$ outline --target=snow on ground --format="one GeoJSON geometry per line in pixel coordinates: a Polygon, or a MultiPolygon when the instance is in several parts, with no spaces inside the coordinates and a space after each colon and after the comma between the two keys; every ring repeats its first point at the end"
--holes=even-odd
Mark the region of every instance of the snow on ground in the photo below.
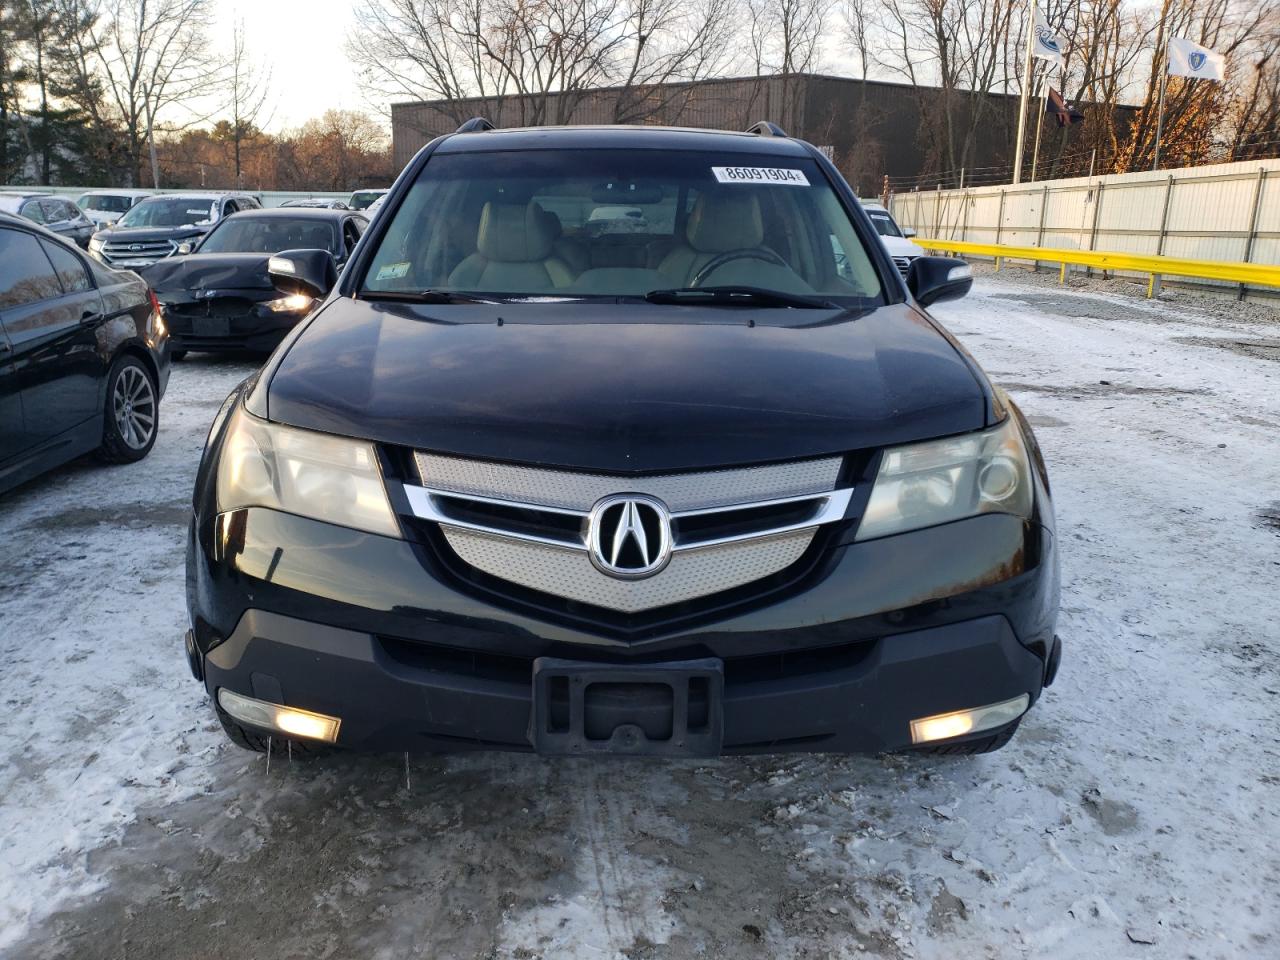
{"type": "Polygon", "coordinates": [[[982,271],[973,296],[935,311],[1035,422],[1055,487],[1063,565],[1063,672],[1005,751],[974,759],[780,757],[680,763],[552,761],[508,755],[413,759],[407,789],[402,758],[369,757],[274,765],[226,745],[181,657],[183,527],[197,453],[217,404],[250,365],[195,357],[175,368],[156,451],[133,467],[70,466],[0,501],[0,887],[0,956],[8,958],[407,957],[614,957],[1211,958],[1280,956],[1280,450],[1280,322],[1266,308],[1180,296],[1151,304],[1100,284],[1060,288],[1044,277],[982,271]]]}

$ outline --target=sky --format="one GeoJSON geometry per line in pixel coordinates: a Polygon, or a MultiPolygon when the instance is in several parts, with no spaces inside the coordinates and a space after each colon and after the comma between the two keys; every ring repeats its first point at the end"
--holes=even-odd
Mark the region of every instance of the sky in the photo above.
{"type": "Polygon", "coordinates": [[[353,26],[350,0],[221,0],[217,5],[217,34],[227,49],[237,20],[244,23],[251,58],[271,71],[271,102],[264,112],[263,126],[274,132],[297,126],[331,108],[359,110],[384,121],[386,104],[368,101],[359,90],[355,70],[346,53],[345,40],[353,26]]]}

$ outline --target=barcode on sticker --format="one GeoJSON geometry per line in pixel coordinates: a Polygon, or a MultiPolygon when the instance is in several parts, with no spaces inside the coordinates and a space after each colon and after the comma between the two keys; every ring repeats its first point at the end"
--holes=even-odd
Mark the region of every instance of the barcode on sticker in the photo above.
{"type": "Polygon", "coordinates": [[[719,183],[758,183],[805,186],[810,185],[803,171],[794,169],[780,168],[736,167],[711,167],[713,174],[719,183]]]}

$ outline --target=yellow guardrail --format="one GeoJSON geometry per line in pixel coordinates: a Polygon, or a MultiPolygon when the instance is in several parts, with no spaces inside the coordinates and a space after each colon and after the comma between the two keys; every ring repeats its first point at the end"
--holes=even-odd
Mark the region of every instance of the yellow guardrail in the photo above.
{"type": "Polygon", "coordinates": [[[1061,263],[1059,281],[1064,282],[1068,266],[1077,265],[1106,270],[1135,272],[1149,274],[1147,296],[1152,296],[1159,292],[1160,278],[1165,276],[1226,281],[1250,285],[1280,287],[1280,266],[1239,262],[1223,262],[1176,258],[1168,256],[980,243],[949,240],[915,238],[918,244],[929,250],[994,257],[999,270],[1000,260],[1009,259],[1061,263]]]}

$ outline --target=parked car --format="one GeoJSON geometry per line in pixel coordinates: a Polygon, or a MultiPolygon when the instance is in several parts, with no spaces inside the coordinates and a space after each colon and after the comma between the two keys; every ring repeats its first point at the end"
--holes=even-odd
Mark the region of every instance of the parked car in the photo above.
{"type": "Polygon", "coordinates": [[[168,342],[163,323],[145,283],[133,273],[113,270],[87,257],[65,239],[15,216],[0,213],[0,493],[93,449],[109,462],[126,463],[146,457],[155,442],[160,403],[169,377],[168,342]]]}
{"type": "Polygon", "coordinates": [[[89,243],[89,252],[105,263],[118,268],[140,269],[174,254],[182,243],[194,243],[225,217],[240,211],[261,209],[261,205],[257,198],[247,194],[225,193],[156,194],[135,204],[112,226],[94,234],[89,243]]]}
{"type": "Polygon", "coordinates": [[[342,201],[334,199],[314,198],[296,198],[287,200],[281,203],[280,207],[301,208],[313,208],[343,210],[350,209],[348,205],[342,201]]]}
{"type": "Polygon", "coordinates": [[[314,299],[301,294],[279,295],[266,272],[270,256],[285,249],[318,248],[332,256],[338,269],[345,264],[368,223],[363,215],[350,212],[296,207],[258,210],[230,215],[218,223],[192,251],[162,260],[142,271],[162,307],[171,338],[174,360],[181,360],[188,350],[209,351],[272,350],[292,327],[310,311],[314,299]]]}
{"type": "Polygon", "coordinates": [[[77,205],[94,225],[97,230],[115,223],[125,213],[140,201],[152,195],[152,191],[123,189],[117,190],[91,191],[84,194],[77,200],[77,205]]]}
{"type": "Polygon", "coordinates": [[[368,208],[377,200],[389,192],[385,189],[361,189],[353,192],[348,202],[348,207],[353,210],[363,210],[368,208]]]}
{"type": "Polygon", "coordinates": [[[886,207],[875,201],[862,200],[862,204],[899,272],[906,277],[912,262],[917,258],[925,255],[925,250],[911,239],[916,235],[915,230],[901,228],[886,207]]]}
{"type": "Polygon", "coordinates": [[[91,221],[69,200],[46,192],[32,191],[7,191],[0,194],[0,212],[16,215],[43,226],[50,231],[83,247],[87,246],[94,229],[91,221]]]}
{"type": "Polygon", "coordinates": [[[902,279],[852,190],[818,149],[761,123],[748,134],[639,127],[497,130],[474,120],[422,149],[404,172],[338,281],[329,250],[285,250],[268,267],[279,293],[326,299],[217,413],[197,475],[188,550],[189,659],[231,739],[242,746],[387,750],[533,750],[546,755],[642,754],[691,757],[751,752],[924,750],[976,754],[1003,746],[1057,670],[1058,566],[1046,468],[1026,418],[927,309],[970,290],[971,270],[960,260],[920,256],[902,279]],[[585,232],[591,212],[626,195],[650,232],[585,232]]]}

